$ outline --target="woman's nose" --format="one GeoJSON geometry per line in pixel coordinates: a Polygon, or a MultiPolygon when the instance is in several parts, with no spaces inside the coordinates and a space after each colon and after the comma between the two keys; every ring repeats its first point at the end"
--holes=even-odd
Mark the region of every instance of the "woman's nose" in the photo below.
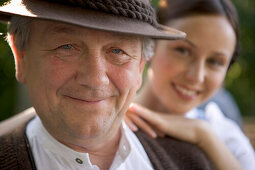
{"type": "Polygon", "coordinates": [[[204,62],[200,61],[195,61],[189,65],[186,73],[186,77],[190,82],[195,83],[203,83],[205,78],[205,66],[204,62]]]}

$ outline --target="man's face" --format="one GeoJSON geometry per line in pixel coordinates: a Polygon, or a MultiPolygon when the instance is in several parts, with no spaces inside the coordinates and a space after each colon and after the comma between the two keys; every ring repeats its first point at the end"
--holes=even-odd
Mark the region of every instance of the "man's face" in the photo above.
{"type": "Polygon", "coordinates": [[[119,126],[121,119],[136,91],[140,87],[142,71],[144,64],[142,57],[142,43],[140,38],[108,32],[93,30],[67,24],[56,22],[36,20],[32,22],[30,38],[26,49],[23,54],[18,57],[17,61],[18,67],[18,80],[26,84],[33,105],[47,130],[54,136],[58,138],[70,137],[71,136],[85,139],[104,135],[114,132],[119,126]]]}

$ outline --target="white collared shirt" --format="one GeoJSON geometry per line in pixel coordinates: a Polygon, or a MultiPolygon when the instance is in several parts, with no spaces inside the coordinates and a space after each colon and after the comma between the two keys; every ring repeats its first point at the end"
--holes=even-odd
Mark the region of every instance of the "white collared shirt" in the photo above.
{"type": "MultiPolygon", "coordinates": [[[[91,163],[88,153],[83,153],[77,152],[71,149],[59,142],[49,134],[42,124],[38,116],[28,124],[26,132],[29,142],[31,146],[36,166],[38,170],[99,170],[98,166],[91,163]]],[[[138,139],[134,133],[128,128],[123,121],[121,128],[121,137],[119,147],[117,151],[112,164],[110,170],[151,170],[153,169],[148,157],[143,147],[138,139]]]]}
{"type": "Polygon", "coordinates": [[[255,170],[255,154],[252,146],[249,141],[249,140],[244,134],[237,124],[233,121],[224,116],[217,104],[213,102],[211,102],[206,105],[205,111],[198,109],[194,109],[189,112],[184,116],[192,119],[197,118],[202,119],[206,121],[210,124],[212,128],[218,136],[228,148],[239,162],[244,170],[255,170]]]}

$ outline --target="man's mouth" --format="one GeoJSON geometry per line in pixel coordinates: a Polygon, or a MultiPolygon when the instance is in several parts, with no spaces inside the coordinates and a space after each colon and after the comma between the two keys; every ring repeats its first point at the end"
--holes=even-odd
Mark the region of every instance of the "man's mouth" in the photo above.
{"type": "Polygon", "coordinates": [[[105,98],[84,98],[80,97],[68,96],[64,96],[74,100],[82,102],[93,103],[97,103],[105,100],[105,98]]]}

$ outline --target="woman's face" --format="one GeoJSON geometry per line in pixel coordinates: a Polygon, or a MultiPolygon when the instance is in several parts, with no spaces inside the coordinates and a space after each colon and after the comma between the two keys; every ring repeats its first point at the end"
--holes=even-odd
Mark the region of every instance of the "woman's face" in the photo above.
{"type": "Polygon", "coordinates": [[[206,101],[221,85],[225,76],[234,50],[236,39],[234,31],[227,19],[221,16],[192,16],[174,20],[168,25],[187,33],[187,37],[185,40],[165,41],[158,41],[155,55],[151,62],[148,75],[150,84],[155,95],[164,108],[173,113],[183,114],[206,101]]]}

